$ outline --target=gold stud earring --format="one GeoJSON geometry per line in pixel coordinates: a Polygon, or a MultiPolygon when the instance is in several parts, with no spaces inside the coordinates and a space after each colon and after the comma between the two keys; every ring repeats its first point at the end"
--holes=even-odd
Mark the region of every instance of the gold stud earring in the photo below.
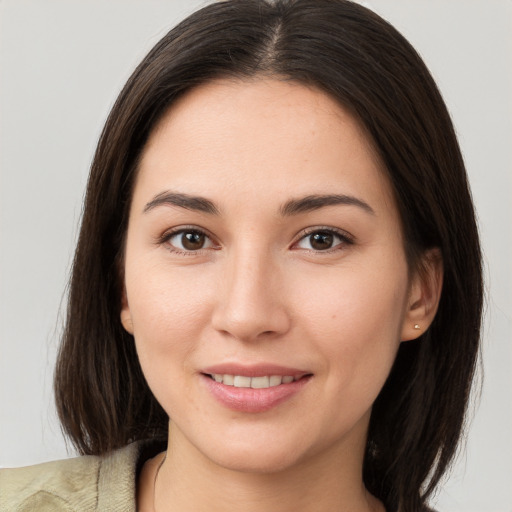
{"type": "Polygon", "coordinates": [[[420,328],[419,324],[415,324],[414,327],[415,330],[419,330],[420,328]]]}

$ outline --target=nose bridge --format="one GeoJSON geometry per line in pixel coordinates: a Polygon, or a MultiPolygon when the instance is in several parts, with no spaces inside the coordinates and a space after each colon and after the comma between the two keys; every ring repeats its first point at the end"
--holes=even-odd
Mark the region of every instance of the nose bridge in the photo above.
{"type": "Polygon", "coordinates": [[[270,250],[260,247],[256,247],[250,243],[241,243],[237,248],[232,250],[230,256],[226,260],[213,321],[215,328],[241,340],[249,341],[265,335],[275,335],[284,333],[289,327],[289,317],[279,291],[281,278],[278,266],[270,250]]]}

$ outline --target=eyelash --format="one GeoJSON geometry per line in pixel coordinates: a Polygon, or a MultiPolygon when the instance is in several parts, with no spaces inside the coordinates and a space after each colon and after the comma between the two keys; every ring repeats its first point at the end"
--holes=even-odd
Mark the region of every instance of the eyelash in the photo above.
{"type": "Polygon", "coordinates": [[[157,241],[157,245],[162,245],[167,244],[167,249],[171,252],[175,254],[187,256],[195,256],[202,253],[205,250],[207,250],[211,247],[194,250],[183,250],[172,245],[168,242],[175,236],[181,234],[188,233],[192,233],[204,236],[211,242],[214,248],[216,247],[213,241],[211,236],[204,230],[193,226],[186,226],[178,228],[165,232],[157,241]]]}
{"type": "MultiPolygon", "coordinates": [[[[175,254],[189,256],[194,256],[200,254],[204,251],[216,247],[215,243],[212,238],[205,230],[192,226],[184,226],[164,233],[157,241],[157,245],[162,245],[167,244],[168,250],[175,254]],[[168,243],[174,236],[186,233],[193,233],[207,238],[214,247],[201,248],[196,250],[182,250],[168,243]]],[[[341,241],[330,248],[321,250],[309,249],[302,249],[314,254],[329,254],[341,250],[345,246],[354,244],[354,238],[347,232],[332,227],[316,226],[315,227],[306,229],[299,233],[299,239],[291,245],[293,250],[300,250],[300,248],[296,248],[300,242],[315,234],[321,233],[334,236],[341,241]]]]}
{"type": "Polygon", "coordinates": [[[302,241],[315,234],[323,233],[322,234],[332,235],[340,240],[340,242],[332,247],[324,250],[304,249],[311,253],[320,255],[325,254],[330,254],[334,252],[342,250],[345,246],[353,245],[355,241],[354,237],[345,231],[331,227],[325,226],[317,226],[305,229],[300,233],[297,241],[293,243],[293,247],[297,246],[302,241]]]}

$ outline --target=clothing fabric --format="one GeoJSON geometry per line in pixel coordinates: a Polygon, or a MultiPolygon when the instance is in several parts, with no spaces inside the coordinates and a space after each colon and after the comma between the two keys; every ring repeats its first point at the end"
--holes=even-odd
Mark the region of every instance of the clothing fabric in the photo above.
{"type": "MultiPolygon", "coordinates": [[[[0,469],[0,512],[136,512],[136,484],[139,471],[144,463],[164,448],[157,444],[145,441],[134,443],[104,456],[86,456],[50,462],[26,467],[10,469],[0,469]]],[[[426,507],[422,512],[436,512],[426,507]]]]}
{"type": "Polygon", "coordinates": [[[136,483],[138,471],[145,461],[156,454],[155,450],[148,450],[145,443],[137,442],[103,456],[85,456],[45,463],[27,467],[0,470],[0,511],[5,512],[118,512],[136,512],[136,483]]]}

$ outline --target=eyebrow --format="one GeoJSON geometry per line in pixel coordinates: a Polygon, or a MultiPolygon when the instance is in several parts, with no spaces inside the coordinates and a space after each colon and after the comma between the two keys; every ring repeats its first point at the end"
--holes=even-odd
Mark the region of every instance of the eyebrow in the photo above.
{"type": "Polygon", "coordinates": [[[289,200],[281,207],[280,212],[283,216],[289,216],[307,212],[333,205],[343,205],[356,206],[362,209],[371,215],[375,215],[375,212],[369,204],[362,200],[350,195],[329,194],[327,195],[310,195],[302,198],[289,200]]]}
{"type": "Polygon", "coordinates": [[[197,211],[214,215],[219,215],[219,211],[213,202],[205,198],[197,196],[192,196],[187,194],[168,191],[166,191],[157,195],[148,203],[146,205],[143,211],[145,213],[159,206],[164,205],[176,206],[190,210],[197,211]]]}
{"type": "MultiPolygon", "coordinates": [[[[362,200],[353,196],[340,194],[328,194],[326,195],[309,195],[302,198],[292,199],[283,204],[279,211],[282,216],[291,216],[319,209],[325,207],[335,205],[342,205],[357,206],[373,216],[375,212],[369,204],[362,200]]],[[[176,206],[193,211],[197,211],[213,215],[219,215],[220,212],[217,206],[210,200],[203,197],[190,195],[171,191],[165,191],[155,196],[144,208],[144,213],[148,212],[159,206],[165,205],[176,206]]]]}

